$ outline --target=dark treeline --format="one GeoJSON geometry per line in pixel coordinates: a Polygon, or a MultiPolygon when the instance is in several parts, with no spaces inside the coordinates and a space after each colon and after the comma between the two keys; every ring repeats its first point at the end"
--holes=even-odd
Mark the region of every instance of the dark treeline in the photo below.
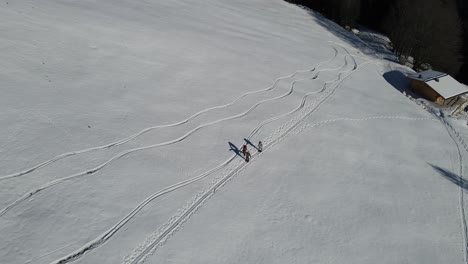
{"type": "Polygon", "coordinates": [[[306,6],[323,14],[340,25],[353,27],[360,24],[388,35],[392,41],[394,48],[394,52],[398,55],[413,56],[416,68],[420,68],[422,64],[430,64],[434,69],[446,72],[458,77],[459,80],[468,83],[468,0],[463,0],[286,0],[289,2],[306,6]]]}
{"type": "Polygon", "coordinates": [[[468,1],[466,0],[458,0],[458,4],[461,18],[462,18],[463,25],[464,31],[463,53],[464,57],[464,62],[459,74],[459,79],[465,83],[468,84],[468,1]]]}

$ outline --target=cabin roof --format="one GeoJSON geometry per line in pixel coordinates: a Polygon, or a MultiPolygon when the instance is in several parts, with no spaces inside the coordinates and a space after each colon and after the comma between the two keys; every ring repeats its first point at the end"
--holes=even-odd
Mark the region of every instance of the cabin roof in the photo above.
{"type": "Polygon", "coordinates": [[[417,73],[409,74],[408,78],[425,82],[433,89],[445,99],[448,99],[452,97],[466,93],[468,93],[468,87],[460,83],[448,74],[431,70],[425,71],[417,73]]]}
{"type": "Polygon", "coordinates": [[[448,74],[432,70],[427,70],[429,71],[418,72],[420,73],[414,73],[408,74],[408,76],[409,78],[426,82],[432,80],[443,77],[448,75],[448,74]]]}

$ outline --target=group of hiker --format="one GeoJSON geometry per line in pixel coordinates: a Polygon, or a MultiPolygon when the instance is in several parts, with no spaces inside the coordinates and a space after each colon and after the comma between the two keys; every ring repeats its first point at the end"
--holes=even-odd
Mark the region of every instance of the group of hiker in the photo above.
{"type": "MultiPolygon", "coordinates": [[[[246,162],[249,162],[251,155],[247,147],[247,144],[244,144],[241,149],[242,154],[244,157],[246,162]]],[[[261,141],[259,141],[257,147],[255,148],[259,151],[257,152],[262,152],[263,148],[263,145],[261,141]]]]}

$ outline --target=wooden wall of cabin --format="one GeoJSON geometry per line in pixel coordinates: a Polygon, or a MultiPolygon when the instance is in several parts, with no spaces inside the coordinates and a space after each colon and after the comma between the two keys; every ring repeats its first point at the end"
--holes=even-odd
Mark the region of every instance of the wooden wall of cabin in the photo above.
{"type": "Polygon", "coordinates": [[[442,97],[426,83],[422,81],[415,80],[411,80],[411,87],[414,92],[426,99],[432,101],[436,102],[438,97],[442,97]]]}

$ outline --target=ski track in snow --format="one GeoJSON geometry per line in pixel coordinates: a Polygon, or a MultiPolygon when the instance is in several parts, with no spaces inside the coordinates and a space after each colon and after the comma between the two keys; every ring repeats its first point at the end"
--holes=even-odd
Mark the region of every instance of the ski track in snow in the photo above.
{"type": "MultiPolygon", "coordinates": [[[[248,164],[243,161],[239,161],[233,170],[227,170],[230,173],[229,178],[220,183],[216,181],[215,187],[210,188],[208,191],[198,194],[188,208],[186,208],[184,212],[191,211],[186,214],[182,214],[183,219],[179,221],[164,225],[161,231],[149,237],[138,252],[140,253],[141,257],[130,256],[125,260],[124,264],[137,264],[143,262],[147,255],[154,253],[153,251],[159,246],[163,244],[173,234],[204,202],[206,200],[234,176],[244,169],[248,164]],[[144,251],[144,247],[149,244],[152,245],[149,250],[144,251]],[[174,228],[170,230],[166,230],[168,226],[174,228]],[[207,192],[209,196],[206,196],[207,192]]],[[[416,121],[437,121],[433,118],[421,118],[405,116],[373,116],[375,117],[361,118],[343,118],[326,120],[316,123],[310,125],[310,127],[317,127],[335,123],[341,121],[365,121],[381,119],[394,119],[416,121]]],[[[176,220],[179,218],[173,217],[169,220],[172,221],[176,220]]],[[[268,146],[264,151],[268,150],[272,146],[268,146]]],[[[259,156],[263,154],[255,151],[259,156]]],[[[278,140],[274,144],[278,143],[282,140],[278,140]]],[[[255,162],[252,159],[251,162],[255,162]]]]}
{"type": "Polygon", "coordinates": [[[32,262],[33,261],[35,261],[52,254],[56,252],[64,249],[74,245],[78,243],[79,242],[74,242],[76,243],[69,244],[59,248],[55,250],[44,254],[37,257],[31,259],[25,262],[24,263],[24,264],[28,264],[32,262]]]}
{"type": "MultiPolygon", "coordinates": [[[[458,165],[459,163],[458,169],[458,173],[459,177],[463,180],[463,159],[459,144],[459,142],[468,153],[468,149],[466,144],[456,129],[443,117],[436,114],[434,109],[430,108],[429,111],[433,114],[439,119],[456,146],[457,151],[458,165]]],[[[468,229],[465,210],[464,201],[464,196],[463,183],[459,189],[459,200],[460,216],[461,226],[463,230],[463,235],[464,249],[463,247],[464,255],[464,259],[465,263],[468,263],[468,229]]]]}
{"type": "Polygon", "coordinates": [[[28,174],[58,161],[67,157],[73,156],[97,150],[103,150],[122,145],[144,134],[153,130],[179,126],[187,123],[199,116],[205,113],[215,110],[225,108],[232,106],[238,102],[243,98],[254,94],[271,91],[276,88],[277,84],[282,80],[295,77],[297,74],[310,72],[314,72],[318,67],[331,61],[338,56],[338,50],[334,47],[332,47],[334,51],[334,55],[327,60],[316,64],[312,69],[306,70],[300,70],[288,75],[277,78],[272,85],[264,89],[248,92],[241,95],[229,103],[205,109],[200,111],[181,121],[170,124],[154,126],[146,128],[132,135],[120,140],[104,145],[81,150],[63,153],[51,159],[29,168],[25,170],[9,174],[10,175],[0,176],[0,181],[3,180],[22,176],[28,174]]]}
{"type": "MultiPolygon", "coordinates": [[[[146,206],[155,199],[161,196],[174,191],[178,189],[202,179],[215,172],[225,167],[233,161],[236,156],[236,154],[218,166],[202,174],[190,179],[185,180],[167,187],[150,196],[141,203],[139,205],[120,221],[97,238],[90,242],[73,253],[53,263],[66,263],[70,261],[73,261],[79,258],[87,252],[96,248],[106,242],[146,206]]],[[[307,126],[302,127],[301,131],[306,128],[325,125],[342,121],[363,121],[379,119],[391,119],[414,120],[437,120],[433,118],[416,118],[405,116],[371,116],[373,117],[359,118],[340,118],[321,121],[307,126]]],[[[249,139],[256,134],[261,127],[268,123],[279,119],[289,114],[296,112],[299,109],[297,108],[292,111],[276,117],[267,120],[263,122],[252,131],[249,136],[249,139]]],[[[231,173],[236,170],[233,175],[242,170],[239,166],[248,165],[242,161],[226,171],[231,173]]],[[[308,94],[316,93],[325,90],[321,89],[320,91],[312,92],[308,94]]],[[[218,188],[223,186],[225,182],[217,187],[218,188]]],[[[305,80],[309,79],[302,79],[297,81],[305,80]]],[[[215,189],[211,191],[214,193],[215,189]]],[[[186,220],[189,216],[187,214],[186,220]]]]}
{"type": "MultiPolygon", "coordinates": [[[[460,149],[460,144],[467,153],[468,151],[468,146],[460,135],[458,131],[446,120],[439,110],[435,109],[421,101],[416,100],[408,94],[404,93],[405,96],[428,112],[436,118],[443,126],[454,143],[457,150],[458,168],[458,176],[464,181],[463,172],[463,157],[462,153],[460,149]]],[[[463,232],[463,240],[464,262],[468,264],[468,227],[466,218],[463,186],[461,185],[459,190],[459,197],[460,219],[461,225],[463,232]]]]}
{"type": "MultiPolygon", "coordinates": [[[[99,255],[99,247],[107,242],[111,243],[118,242],[121,238],[114,238],[115,241],[110,242],[116,233],[123,237],[126,229],[138,224],[133,222],[155,204],[161,204],[161,200],[168,199],[179,190],[203,179],[208,179],[182,207],[174,207],[178,211],[155,230],[150,229],[140,238],[142,243],[138,247],[129,249],[126,259],[120,260],[126,264],[134,264],[143,263],[172,237],[210,198],[216,199],[212,196],[231,180],[242,179],[242,172],[253,163],[262,162],[262,154],[277,152],[276,144],[285,144],[284,139],[289,139],[292,135],[309,129],[346,122],[356,122],[380,120],[440,121],[455,144],[457,150],[458,166],[453,159],[458,175],[463,179],[464,148],[468,152],[468,146],[455,128],[443,116],[439,116],[433,109],[427,109],[435,118],[428,118],[405,116],[400,113],[392,113],[388,115],[357,117],[339,117],[307,123],[307,119],[318,114],[317,110],[323,105],[329,103],[335,92],[341,90],[345,80],[366,65],[382,63],[377,61],[373,62],[363,56],[339,53],[337,48],[333,47],[335,53],[329,60],[318,63],[309,70],[300,70],[285,76],[277,78],[269,87],[234,96],[234,100],[225,104],[203,109],[182,120],[177,119],[169,120],[170,124],[165,123],[145,128],[137,128],[128,134],[109,140],[115,142],[102,141],[80,150],[51,155],[42,159],[31,165],[26,165],[0,174],[0,181],[30,176],[35,177],[35,173],[60,161],[68,162],[70,157],[97,151],[105,152],[109,149],[126,144],[150,132],[157,133],[157,129],[183,128],[183,136],[162,143],[124,150],[96,167],[85,164],[75,175],[72,170],[58,177],[66,177],[41,184],[39,188],[27,193],[0,211],[0,218],[11,211],[23,209],[16,207],[38,193],[63,182],[81,179],[89,175],[93,175],[131,153],[151,148],[166,146],[184,141],[198,131],[205,128],[233,119],[247,116],[261,104],[270,101],[279,100],[292,94],[296,83],[317,78],[321,71],[335,71],[332,76],[338,78],[332,81],[327,81],[321,89],[305,94],[299,106],[290,111],[259,122],[246,138],[251,139],[266,125],[286,117],[283,124],[268,127],[268,135],[264,137],[264,151],[259,153],[253,149],[251,162],[247,163],[234,155],[227,154],[228,159],[206,171],[202,170],[185,175],[179,182],[166,186],[147,197],[134,208],[130,208],[120,220],[101,234],[91,234],[95,239],[82,244],[78,242],[60,245],[54,250],[47,253],[38,252],[39,257],[29,258],[24,264],[38,261],[46,256],[64,256],[52,263],[63,264],[75,261],[92,251],[99,255]],[[254,105],[245,112],[232,116],[228,116],[233,109],[229,108],[252,95],[277,90],[280,82],[289,88],[288,93],[262,101],[258,99],[252,100],[254,105]],[[342,58],[344,54],[344,65],[336,69],[319,69],[328,62],[335,62],[336,57],[342,58]],[[208,121],[187,132],[183,125],[203,117],[208,121]],[[216,120],[207,114],[222,109],[221,115],[229,117],[216,120]],[[347,58],[353,58],[354,68],[349,71],[337,72],[348,67],[347,58]],[[299,79],[301,73],[307,73],[311,78],[299,79]],[[358,66],[354,58],[364,59],[358,66]],[[286,78],[288,83],[282,83],[286,78]],[[312,98],[312,94],[318,95],[312,98]]],[[[468,264],[468,233],[464,202],[463,183],[459,189],[459,208],[460,226],[463,230],[463,249],[460,242],[460,250],[464,250],[464,261],[468,264]]],[[[373,50],[375,50],[360,38],[356,38],[373,50]]],[[[233,7],[226,7],[235,12],[240,11],[233,7]]],[[[299,102],[299,98],[293,102],[292,108],[299,102]]],[[[381,56],[375,51],[375,56],[383,60],[381,56]]],[[[328,41],[340,46],[338,42],[328,41]]],[[[155,125],[150,123],[143,126],[155,125]]],[[[64,149],[59,152],[71,150],[64,149]]]]}
{"type": "MultiPolygon", "coordinates": [[[[167,187],[155,193],[147,198],[116,224],[98,237],[84,246],[72,253],[64,257],[53,262],[55,264],[61,264],[76,260],[86,253],[96,248],[107,241],[149,203],[155,199],[163,195],[200,180],[223,168],[229,164],[238,156],[235,154],[221,164],[195,177],[180,182],[167,187]]],[[[338,78],[324,83],[323,88],[317,91],[307,93],[303,98],[300,105],[294,109],[288,112],[266,120],[261,123],[249,134],[248,139],[252,138],[263,126],[274,121],[297,112],[304,107],[307,97],[313,94],[322,92],[326,89],[326,85],[337,81],[341,79],[341,74],[351,70],[345,70],[340,72],[338,78]]],[[[295,83],[302,81],[316,79],[319,72],[312,77],[296,80],[291,83],[288,93],[275,98],[287,96],[293,91],[295,83]]],[[[334,71],[342,69],[348,65],[346,58],[351,57],[349,53],[344,56],[344,64],[338,68],[332,69],[326,69],[321,71],[334,71]]],[[[354,64],[352,71],[356,69],[357,65],[353,58],[354,64]]],[[[229,169],[230,172],[236,170],[240,167],[236,165],[236,169],[229,169]]],[[[273,98],[266,100],[272,100],[273,98]]],[[[242,163],[246,163],[243,160],[242,163]]]]}
{"type": "MultiPolygon", "coordinates": [[[[143,244],[135,249],[135,250],[124,259],[124,264],[136,264],[144,262],[146,258],[150,255],[172,235],[196,210],[220,188],[235,175],[244,169],[249,164],[241,161],[233,170],[229,171],[219,180],[206,191],[200,195],[191,203],[183,211],[179,216],[171,218],[168,224],[164,225],[162,230],[149,236],[143,244]]],[[[253,153],[251,161],[252,162],[256,160],[256,156],[260,156],[275,145],[280,142],[296,128],[300,124],[320,107],[325,102],[332,96],[338,87],[350,76],[355,72],[365,66],[371,64],[370,62],[364,62],[358,67],[354,59],[353,60],[355,65],[351,71],[343,78],[341,78],[342,71],[339,75],[337,79],[325,83],[322,90],[326,90],[327,84],[331,84],[336,82],[336,86],[332,88],[330,92],[317,100],[319,102],[314,105],[309,106],[303,114],[298,116],[289,122],[288,129],[285,125],[281,126],[279,130],[287,129],[285,130],[271,135],[265,140],[264,151],[255,156],[256,152],[253,153]],[[271,139],[272,135],[276,134],[280,134],[275,138],[271,139]]],[[[305,99],[310,95],[306,94],[301,105],[304,106],[305,99]]]]}
{"type": "MultiPolygon", "coordinates": [[[[331,71],[335,71],[346,67],[348,63],[346,59],[348,57],[352,57],[347,54],[344,57],[344,64],[337,68],[319,70],[310,78],[296,80],[291,83],[289,91],[279,96],[259,101],[252,106],[246,111],[236,115],[220,119],[202,124],[191,130],[182,136],[172,140],[156,144],[133,149],[128,150],[117,155],[105,162],[91,169],[55,180],[45,184],[28,192],[24,195],[10,204],[0,211],[0,217],[2,216],[15,207],[34,195],[46,189],[69,180],[95,173],[117,160],[132,153],[158,147],[166,146],[180,142],[184,140],[199,130],[223,122],[243,117],[247,115],[260,105],[268,102],[282,99],[292,94],[294,90],[294,86],[298,81],[311,80],[315,80],[321,72],[331,71]]],[[[272,118],[273,121],[291,113],[285,113],[287,114],[272,118]]],[[[259,128],[252,133],[258,132],[259,128]]],[[[302,103],[305,103],[304,99],[302,103]]]]}
{"type": "Polygon", "coordinates": [[[373,120],[380,119],[391,119],[393,120],[398,119],[402,120],[421,121],[427,120],[432,121],[436,121],[439,119],[432,118],[416,117],[404,116],[400,116],[396,115],[388,116],[380,115],[382,116],[372,116],[364,118],[344,118],[346,117],[341,118],[331,119],[318,122],[312,124],[308,124],[301,127],[296,133],[299,133],[306,129],[312,128],[325,125],[331,123],[335,123],[341,121],[347,121],[356,122],[373,120]]]}

